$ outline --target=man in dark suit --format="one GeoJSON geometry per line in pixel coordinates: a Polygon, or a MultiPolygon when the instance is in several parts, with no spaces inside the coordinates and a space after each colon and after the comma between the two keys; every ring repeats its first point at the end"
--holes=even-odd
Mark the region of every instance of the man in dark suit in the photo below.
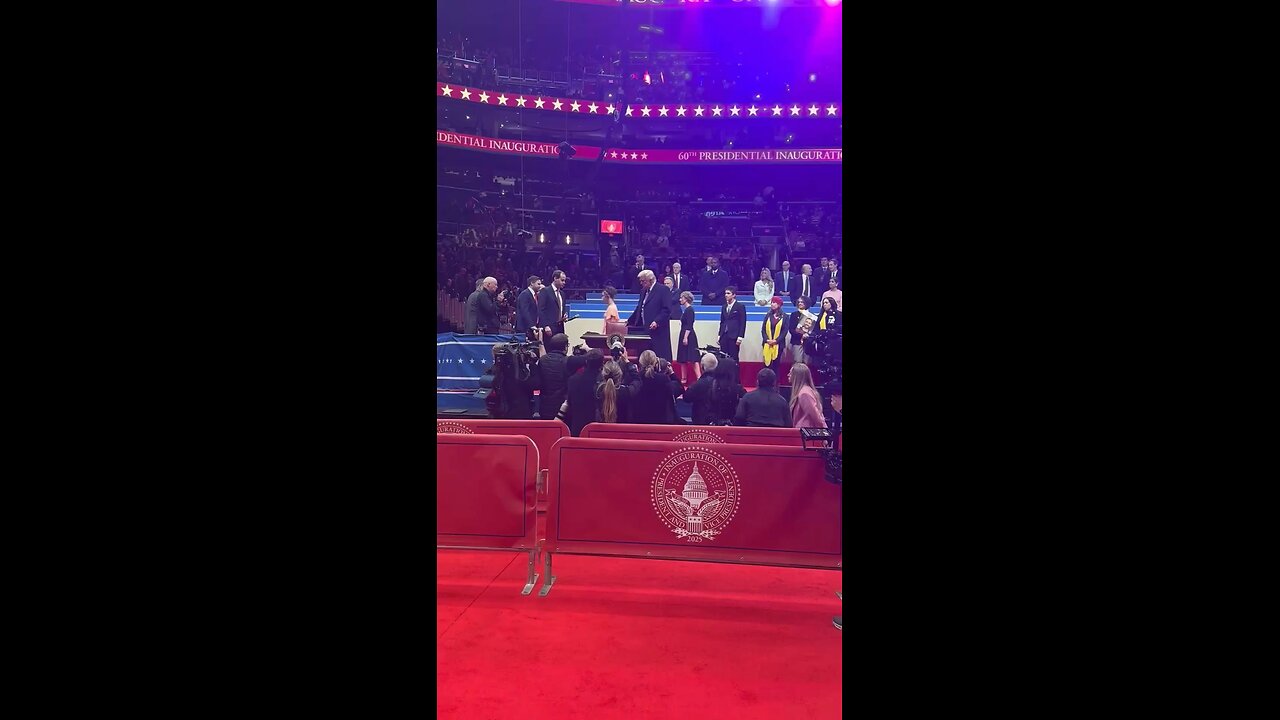
{"type": "Polygon", "coordinates": [[[703,300],[702,305],[710,305],[723,304],[723,295],[725,288],[731,284],[727,273],[719,269],[719,264],[717,258],[708,256],[706,266],[701,272],[699,278],[699,287],[703,300]]]}
{"type": "Polygon", "coordinates": [[[692,406],[692,425],[709,425],[711,421],[711,392],[714,381],[713,373],[718,365],[718,361],[715,355],[707,353],[701,357],[702,375],[684,392],[684,397],[692,406]]]}
{"type": "Polygon", "coordinates": [[[815,271],[814,276],[819,288],[824,292],[827,287],[828,265],[829,260],[825,257],[821,257],[818,269],[815,271]]]}
{"type": "Polygon", "coordinates": [[[641,300],[627,321],[629,326],[647,329],[651,340],[651,349],[661,358],[671,362],[672,358],[669,319],[670,321],[672,299],[670,290],[663,284],[657,283],[655,274],[649,270],[645,270],[638,275],[641,286],[641,300]]]}
{"type": "Polygon", "coordinates": [[[547,353],[539,359],[536,367],[537,385],[540,391],[539,398],[539,415],[542,420],[554,419],[566,397],[569,373],[566,352],[568,344],[568,337],[562,333],[551,336],[547,343],[547,353]]]}
{"type": "Polygon", "coordinates": [[[825,292],[829,287],[829,281],[834,278],[837,283],[837,289],[842,291],[843,273],[838,270],[838,265],[837,260],[833,259],[828,262],[828,270],[825,276],[827,280],[822,283],[825,292]]]}
{"type": "Polygon", "coordinates": [[[688,275],[682,273],[682,268],[680,263],[677,262],[672,264],[672,277],[673,281],[672,294],[677,299],[681,292],[688,291],[692,288],[691,279],[688,275]]]}
{"type": "Polygon", "coordinates": [[[553,334],[564,333],[564,324],[567,319],[569,307],[563,296],[563,289],[567,281],[567,277],[563,271],[557,270],[552,273],[552,283],[539,291],[537,308],[538,314],[537,326],[542,330],[542,340],[545,348],[547,342],[553,334]]]}
{"type": "Polygon", "coordinates": [[[536,341],[540,339],[537,330],[539,326],[538,319],[538,294],[543,287],[541,279],[537,276],[530,276],[527,289],[520,293],[516,301],[516,321],[514,332],[526,335],[531,340],[536,341]]]}
{"type": "Polygon", "coordinates": [[[722,310],[718,336],[720,349],[735,360],[739,359],[740,346],[745,335],[746,321],[746,313],[745,306],[741,303],[736,301],[736,287],[730,286],[724,290],[725,306],[722,310]]]}
{"type": "Polygon", "coordinates": [[[810,307],[812,307],[815,299],[819,296],[820,292],[824,292],[826,288],[817,284],[816,280],[812,275],[812,266],[806,263],[802,267],[802,271],[800,275],[795,278],[793,289],[791,295],[793,306],[797,297],[805,297],[810,307]],[[823,290],[818,290],[821,286],[823,290]]]}
{"type": "Polygon", "coordinates": [[[791,414],[787,403],[776,390],[776,374],[771,369],[765,368],[759,371],[757,378],[757,389],[740,398],[736,411],[734,424],[757,427],[791,427],[791,414]]]}
{"type": "Polygon", "coordinates": [[[643,255],[637,255],[635,265],[628,269],[630,292],[637,293],[641,292],[641,288],[639,278],[640,273],[646,269],[643,255]]]}
{"type": "Polygon", "coordinates": [[[796,274],[790,271],[790,261],[782,261],[781,268],[775,275],[775,294],[781,296],[790,297],[792,293],[792,289],[795,283],[796,274]]]}

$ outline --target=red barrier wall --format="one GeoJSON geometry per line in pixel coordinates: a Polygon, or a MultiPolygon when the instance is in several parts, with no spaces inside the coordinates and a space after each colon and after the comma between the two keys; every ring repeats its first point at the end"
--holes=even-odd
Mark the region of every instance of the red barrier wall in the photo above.
{"type": "Polygon", "coordinates": [[[825,481],[823,457],[799,447],[729,444],[677,444],[666,442],[567,437],[552,448],[548,486],[549,505],[544,550],[554,552],[632,556],[831,568],[841,566],[841,487],[825,481]]]}
{"type": "Polygon", "coordinates": [[[460,434],[437,434],[436,486],[437,508],[437,546],[504,549],[533,549],[536,543],[536,479],[540,461],[539,450],[527,436],[460,434]]]}
{"type": "Polygon", "coordinates": [[[590,423],[584,429],[581,437],[589,437],[601,439],[622,439],[683,442],[690,443],[722,443],[756,445],[802,446],[799,429],[724,426],[678,425],[651,425],[604,423],[590,423]]]}
{"type": "MultiPolygon", "coordinates": [[[[513,435],[523,435],[532,439],[539,451],[543,464],[542,469],[546,469],[551,449],[556,441],[571,434],[565,423],[559,420],[498,420],[457,418],[459,419],[437,419],[437,433],[463,433],[513,435]]],[[[546,500],[545,487],[539,486],[539,501],[538,510],[546,511],[546,500]]]]}

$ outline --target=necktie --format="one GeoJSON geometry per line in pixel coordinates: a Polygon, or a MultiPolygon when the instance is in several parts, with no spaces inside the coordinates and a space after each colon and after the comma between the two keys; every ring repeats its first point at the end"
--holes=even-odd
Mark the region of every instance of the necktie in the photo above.
{"type": "Polygon", "coordinates": [[[642,326],[644,323],[644,304],[647,297],[647,289],[642,295],[639,306],[639,315],[642,326]]]}
{"type": "Polygon", "coordinates": [[[562,298],[557,287],[556,291],[556,295],[559,309],[559,314],[557,317],[557,323],[563,316],[563,303],[562,298]]]}
{"type": "Polygon", "coordinates": [[[802,285],[802,295],[806,297],[810,296],[809,295],[808,282],[808,275],[803,276],[802,285]]]}

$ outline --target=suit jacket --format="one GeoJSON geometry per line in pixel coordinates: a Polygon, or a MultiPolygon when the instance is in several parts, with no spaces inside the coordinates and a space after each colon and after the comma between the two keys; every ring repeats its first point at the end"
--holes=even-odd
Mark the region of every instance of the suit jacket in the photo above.
{"type": "MultiPolygon", "coordinates": [[[[629,284],[630,292],[639,294],[642,290],[638,276],[645,268],[637,268],[633,265],[628,267],[626,272],[629,279],[629,284]]],[[[660,276],[657,280],[658,284],[662,284],[660,276]]]]}
{"type": "MultiPolygon", "coordinates": [[[[563,326],[554,287],[549,285],[543,288],[538,297],[537,310],[537,327],[551,327],[554,333],[563,332],[563,326]]],[[[569,306],[562,289],[561,298],[564,302],[564,314],[568,314],[569,306]]]]}
{"type": "Polygon", "coordinates": [[[571,376],[567,382],[566,399],[570,408],[566,419],[572,436],[577,437],[581,435],[582,428],[594,420],[596,409],[596,403],[594,393],[599,373],[592,373],[585,369],[581,373],[571,376]]]}
{"type": "Polygon", "coordinates": [[[538,384],[540,390],[539,399],[539,414],[541,419],[547,420],[554,419],[565,399],[567,391],[568,372],[566,355],[556,352],[551,352],[541,357],[537,364],[538,384]]]}
{"type": "Polygon", "coordinates": [[[722,308],[720,324],[718,334],[719,338],[728,336],[734,339],[745,336],[746,320],[746,310],[743,303],[735,297],[735,301],[731,312],[728,308],[722,308]]]}
{"type": "Polygon", "coordinates": [[[482,329],[489,333],[495,333],[499,330],[497,306],[488,291],[483,288],[474,292],[467,300],[466,313],[464,317],[464,334],[475,334],[482,329]]]}
{"type": "Polygon", "coordinates": [[[518,296],[516,302],[516,323],[513,331],[524,334],[530,328],[538,327],[538,301],[536,296],[530,288],[526,287],[518,296]]]}
{"type": "Polygon", "coordinates": [[[642,289],[643,307],[643,324],[640,319],[640,303],[628,319],[628,325],[642,327],[650,336],[653,351],[661,358],[672,361],[669,320],[671,316],[671,292],[664,285],[656,284],[644,296],[642,289]],[[657,322],[657,329],[649,330],[649,324],[657,322]]]}
{"type": "Polygon", "coordinates": [[[699,273],[699,289],[703,296],[703,304],[723,304],[723,292],[731,283],[727,273],[723,269],[719,269],[714,275],[705,266],[699,273]]]}
{"type": "Polygon", "coordinates": [[[781,269],[773,274],[775,285],[775,294],[779,296],[790,296],[799,274],[791,270],[785,280],[781,269]]]}
{"type": "MultiPolygon", "coordinates": [[[[837,289],[843,290],[842,286],[845,273],[844,269],[837,269],[835,275],[837,283],[837,289]]],[[[830,289],[828,285],[832,273],[828,272],[824,274],[822,284],[822,291],[825,292],[830,289]]]]}
{"type": "Polygon", "coordinates": [[[654,377],[641,379],[635,387],[634,396],[632,402],[630,422],[642,424],[677,424],[674,398],[683,391],[680,385],[669,375],[655,373],[654,377]]]}
{"type": "Polygon", "coordinates": [[[821,291],[818,290],[819,286],[816,276],[809,276],[808,291],[808,295],[804,294],[804,282],[801,275],[797,275],[793,283],[793,288],[791,293],[792,303],[795,304],[795,300],[799,297],[804,296],[809,302],[811,308],[815,299],[821,296],[821,292],[825,292],[826,288],[824,282],[821,291]]]}
{"type": "Polygon", "coordinates": [[[739,400],[734,425],[778,427],[791,427],[791,413],[787,403],[777,391],[758,389],[748,393],[739,400]]]}
{"type": "Polygon", "coordinates": [[[687,291],[691,291],[692,283],[692,278],[686,273],[682,272],[677,279],[676,275],[672,275],[674,286],[673,284],[672,293],[677,300],[681,292],[687,291]]]}
{"type": "Polygon", "coordinates": [[[714,380],[711,373],[704,373],[698,380],[691,385],[684,395],[685,399],[692,405],[692,423],[696,425],[709,425],[711,420],[711,391],[714,380]]]}

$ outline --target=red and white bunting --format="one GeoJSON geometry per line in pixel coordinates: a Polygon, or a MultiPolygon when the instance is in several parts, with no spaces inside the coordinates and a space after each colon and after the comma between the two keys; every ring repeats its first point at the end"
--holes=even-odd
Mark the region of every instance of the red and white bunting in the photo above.
{"type": "MultiPolygon", "coordinates": [[[[632,149],[610,148],[604,154],[604,161],[632,164],[637,163],[660,164],[840,164],[842,160],[842,148],[796,148],[738,151],[658,149],[632,149]]],[[[482,152],[518,155],[547,158],[559,158],[558,143],[490,138],[437,130],[437,144],[482,152]]],[[[575,144],[574,160],[593,161],[601,157],[602,148],[575,144]]]]}
{"type": "Polygon", "coordinates": [[[561,98],[547,95],[510,93],[503,91],[491,91],[454,84],[437,82],[436,97],[503,107],[571,113],[582,115],[610,115],[617,111],[630,118],[681,118],[690,119],[769,118],[807,119],[842,118],[842,106],[839,102],[774,104],[764,103],[699,103],[695,104],[677,103],[643,104],[618,106],[607,101],[561,98]]]}

